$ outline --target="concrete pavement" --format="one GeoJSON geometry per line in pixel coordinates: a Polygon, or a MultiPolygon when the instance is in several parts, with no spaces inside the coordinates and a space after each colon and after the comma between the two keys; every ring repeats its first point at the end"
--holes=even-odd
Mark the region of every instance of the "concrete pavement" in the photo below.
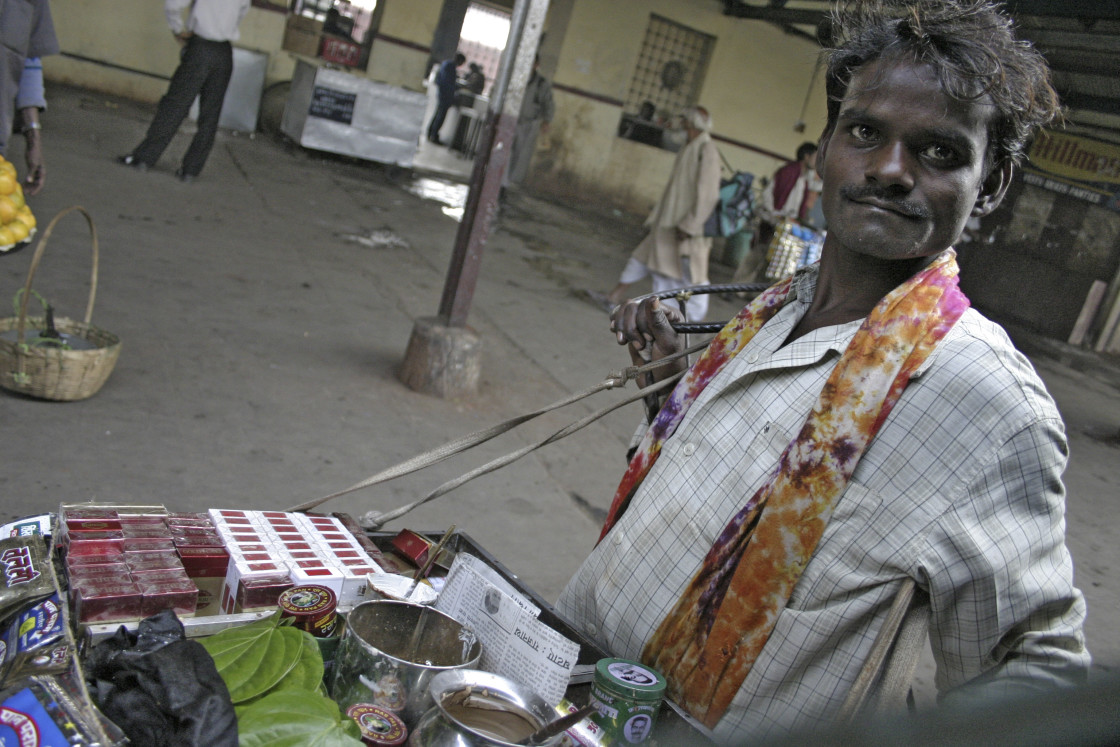
{"type": "MultiPolygon", "coordinates": [[[[55,87],[45,116],[48,188],[30,201],[42,226],[62,208],[81,203],[95,219],[101,243],[100,279],[93,321],[124,340],[120,361],[102,392],[83,402],[51,403],[0,393],[5,449],[0,481],[5,516],[19,516],[55,508],[60,501],[159,502],[179,511],[225,506],[278,510],[349,486],[378,471],[457,437],[546,405],[598,382],[625,363],[600,310],[580,297],[580,288],[610,288],[641,231],[638,219],[599,207],[559,205],[516,194],[487,246],[469,323],[484,340],[482,386],[476,398],[447,402],[411,392],[395,378],[415,319],[435,313],[455,236],[463,186],[405,171],[311,153],[270,137],[222,134],[199,181],[184,185],[172,177],[190,134],[182,131],[156,169],[142,174],[112,160],[138,143],[152,114],[149,108],[85,91],[55,87]]],[[[548,599],[552,599],[595,541],[599,521],[624,466],[623,456],[638,410],[632,405],[396,521],[387,528],[439,529],[455,523],[548,599]]],[[[1113,360],[1070,363],[1060,346],[1041,345],[1034,360],[1066,416],[1073,454],[1069,474],[1069,534],[1079,582],[1090,601],[1089,640],[1099,670],[1120,668],[1120,636],[1113,620],[1120,607],[1120,533],[1110,521],[1118,496],[1117,445],[1106,436],[1120,431],[1120,404],[1113,360]]],[[[495,441],[408,477],[334,500],[322,508],[355,514],[396,508],[475,467],[544,437],[621,396],[612,391],[542,417],[495,441]]],[[[68,215],[52,239],[34,285],[66,317],[82,315],[89,272],[89,240],[80,219],[68,215]]],[[[0,259],[0,303],[7,303],[24,281],[32,253],[29,249],[0,259]]],[[[739,308],[733,299],[714,298],[709,319],[727,318],[739,308]]],[[[713,280],[726,280],[732,269],[716,265],[713,280]]]]}

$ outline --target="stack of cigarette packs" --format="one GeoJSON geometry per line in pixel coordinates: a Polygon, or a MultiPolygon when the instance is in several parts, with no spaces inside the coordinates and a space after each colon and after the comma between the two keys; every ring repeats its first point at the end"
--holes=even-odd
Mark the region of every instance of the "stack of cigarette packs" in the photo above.
{"type": "Polygon", "coordinates": [[[55,543],[63,555],[71,609],[78,623],[105,623],[140,619],[170,607],[181,617],[254,611],[274,607],[281,591],[299,585],[324,585],[334,592],[340,606],[351,606],[371,596],[367,575],[383,573],[379,552],[366,537],[354,534],[339,518],[272,511],[212,509],[204,513],[174,513],[161,506],[108,506],[75,504],[61,506],[55,543]]]}

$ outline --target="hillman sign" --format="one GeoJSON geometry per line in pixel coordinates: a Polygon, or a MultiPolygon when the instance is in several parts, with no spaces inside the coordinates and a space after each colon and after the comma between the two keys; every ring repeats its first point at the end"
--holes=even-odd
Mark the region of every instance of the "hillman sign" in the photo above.
{"type": "Polygon", "coordinates": [[[1029,160],[1023,164],[1024,182],[1120,212],[1120,146],[1101,140],[1044,130],[1037,136],[1028,153],[1029,160]]]}

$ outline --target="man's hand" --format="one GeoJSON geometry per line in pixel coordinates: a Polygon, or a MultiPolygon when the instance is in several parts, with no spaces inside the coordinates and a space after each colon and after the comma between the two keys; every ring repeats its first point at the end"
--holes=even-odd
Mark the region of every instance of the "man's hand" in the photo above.
{"type": "Polygon", "coordinates": [[[24,182],[24,192],[29,195],[34,195],[40,192],[45,184],[46,172],[42,149],[41,130],[29,130],[27,134],[25,153],[27,170],[24,182]]]}
{"type": "Polygon", "coordinates": [[[185,46],[187,42],[194,34],[190,31],[184,30],[184,31],[174,34],[175,38],[181,46],[185,46]]]}
{"type": "MultiPolygon", "coordinates": [[[[615,333],[619,345],[627,345],[634,366],[664,358],[684,350],[685,340],[670,325],[675,322],[684,322],[684,317],[680,312],[663,304],[656,298],[648,298],[639,302],[629,301],[618,307],[612,312],[610,329],[615,333]]],[[[671,376],[687,367],[687,361],[682,357],[645,375],[639,384],[645,386],[671,376]]]]}
{"type": "Polygon", "coordinates": [[[32,106],[20,109],[19,114],[22,124],[22,131],[25,138],[25,160],[27,169],[23,184],[24,192],[29,195],[35,195],[45,186],[45,165],[42,144],[42,132],[38,107],[32,106]]]}

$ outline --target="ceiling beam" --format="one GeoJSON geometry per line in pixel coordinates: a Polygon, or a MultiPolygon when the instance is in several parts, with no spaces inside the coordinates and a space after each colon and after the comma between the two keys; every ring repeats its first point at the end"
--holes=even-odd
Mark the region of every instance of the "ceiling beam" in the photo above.
{"type": "Polygon", "coordinates": [[[724,0],[724,14],[733,17],[777,23],[781,25],[807,25],[815,27],[827,16],[827,7],[820,10],[809,10],[791,9],[775,5],[760,6],[756,5],[749,5],[741,0],[724,0]]]}
{"type": "Polygon", "coordinates": [[[1060,91],[1062,104],[1070,109],[1105,113],[1115,115],[1120,115],[1120,99],[1079,93],[1072,91],[1060,91]]]}
{"type": "Polygon", "coordinates": [[[1120,57],[1114,54],[1099,52],[1089,52],[1082,50],[1058,49],[1049,49],[1039,46],[1040,50],[1053,70],[1065,72],[1114,78],[1120,77],[1120,57]]]}
{"type": "Polygon", "coordinates": [[[1005,0],[1006,8],[1013,17],[1024,16],[1033,16],[1075,18],[1086,21],[1101,20],[1120,20],[1120,0],[1005,0]]]}

